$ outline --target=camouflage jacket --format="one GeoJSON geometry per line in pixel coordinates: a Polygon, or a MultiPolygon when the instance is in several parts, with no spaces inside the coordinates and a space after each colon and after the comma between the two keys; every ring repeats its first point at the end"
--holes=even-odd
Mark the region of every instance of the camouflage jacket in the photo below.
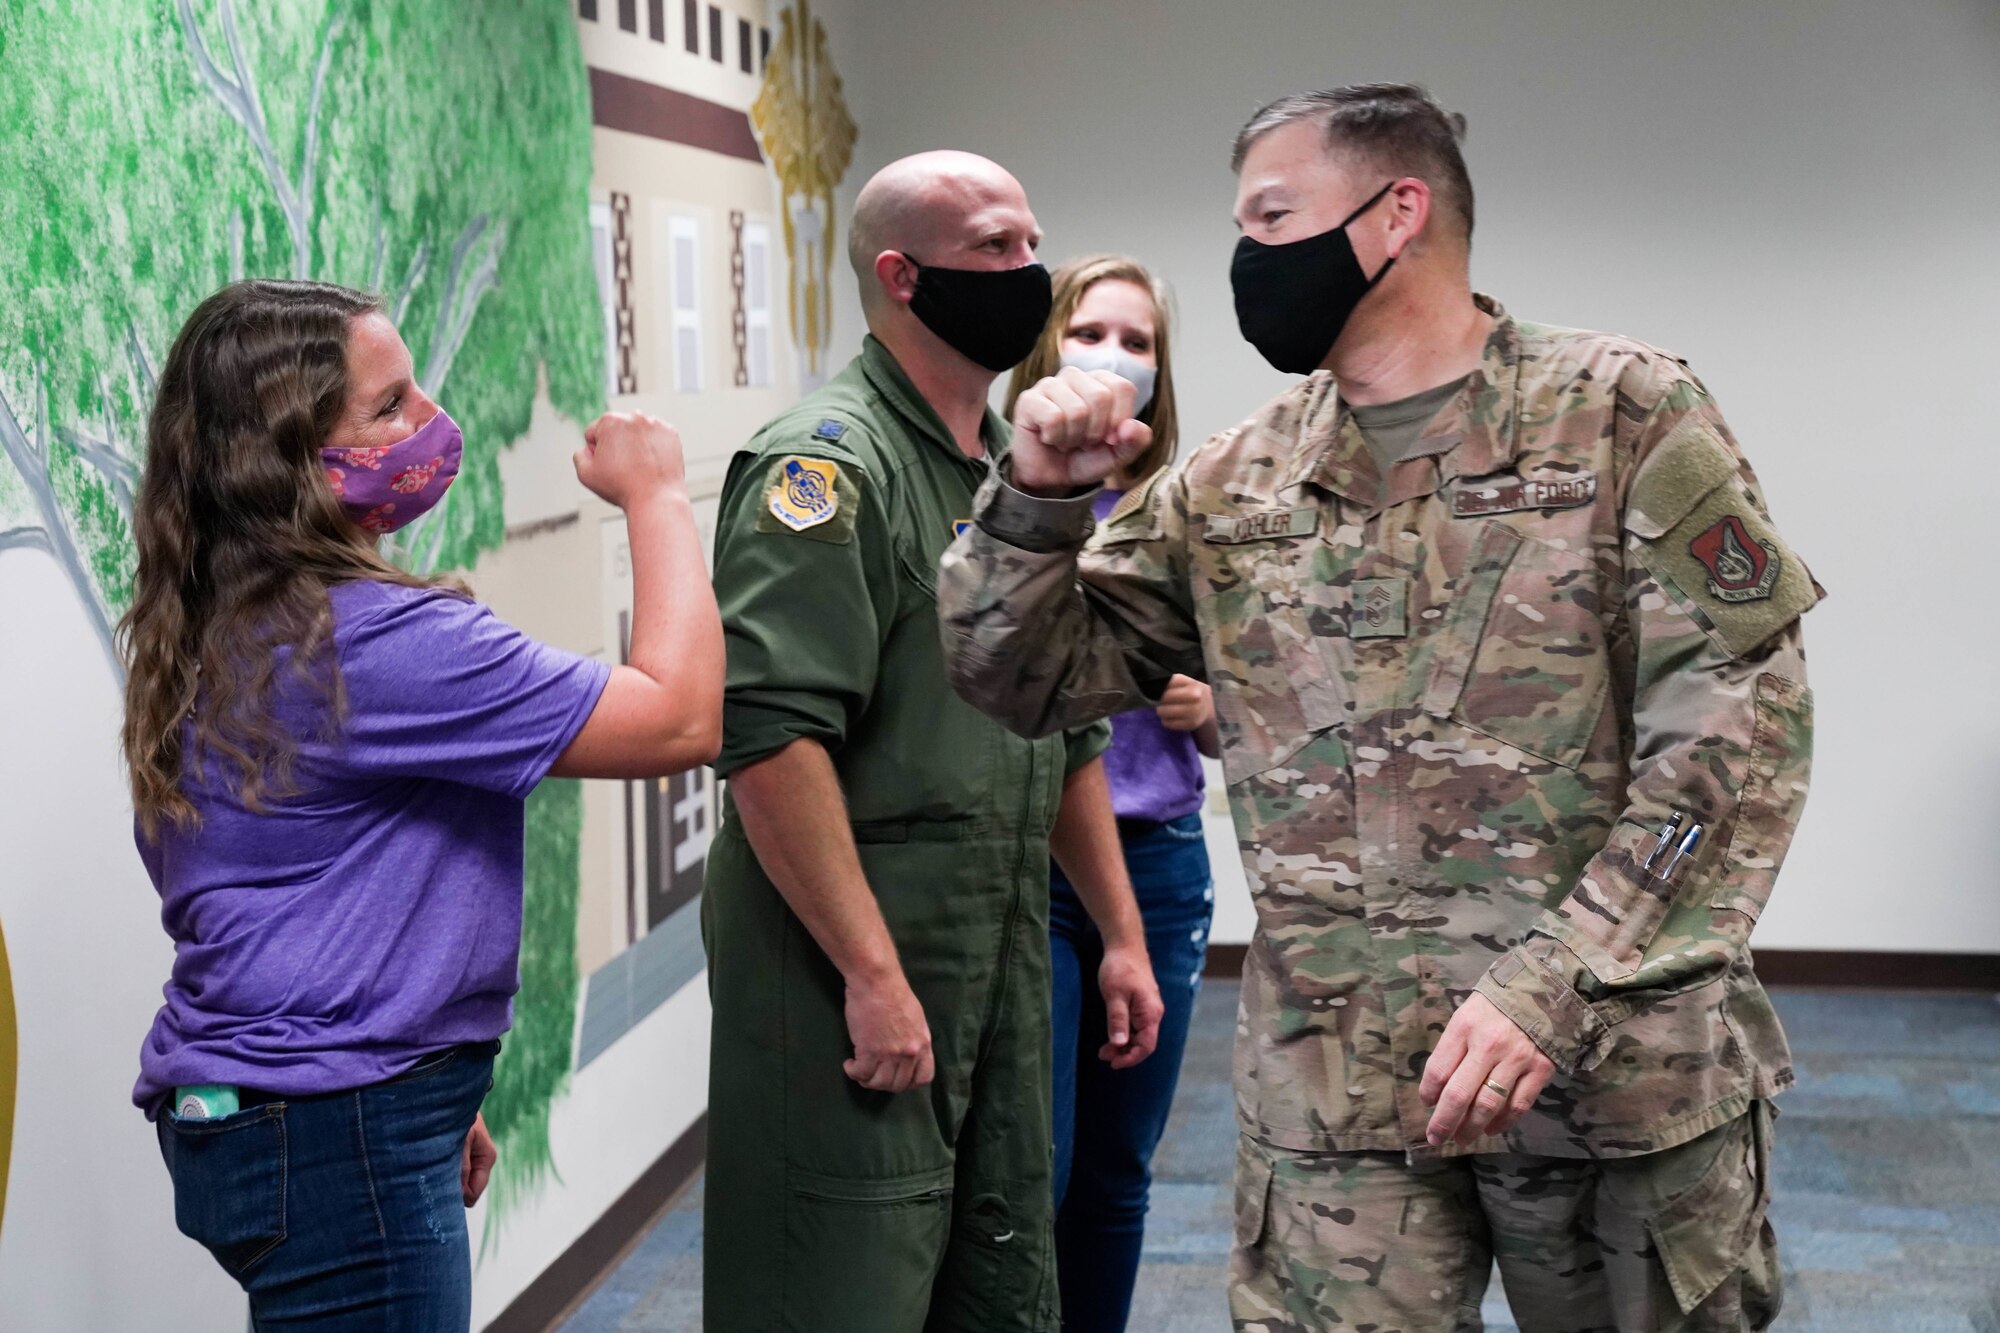
{"type": "Polygon", "coordinates": [[[1823,594],[1773,528],[1755,478],[1704,386],[1674,357],[1625,338],[1520,323],[1482,296],[1496,322],[1479,367],[1384,480],[1328,373],[1318,372],[1129,496],[1093,535],[1087,500],[1036,500],[991,476],[940,569],[940,617],[956,689],[1021,732],[1036,735],[1146,702],[1178,671],[1215,687],[1229,797],[1259,924],[1245,966],[1236,1059],[1238,1110],[1245,1132],[1295,1151],[1426,1150],[1420,1071],[1455,1007],[1477,988],[1522,1027],[1558,1067],[1535,1109],[1507,1137],[1442,1150],[1615,1157],[1675,1146],[1790,1085],[1789,1051],[1745,945],[1795,830],[1807,788],[1812,718],[1797,618],[1823,594]],[[1674,813],[1704,830],[1688,856],[1652,855],[1674,813]]]}

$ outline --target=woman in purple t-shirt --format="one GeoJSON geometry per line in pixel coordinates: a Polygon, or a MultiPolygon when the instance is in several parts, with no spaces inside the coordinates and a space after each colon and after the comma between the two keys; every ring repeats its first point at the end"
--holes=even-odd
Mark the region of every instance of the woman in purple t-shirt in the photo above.
{"type": "MultiPolygon", "coordinates": [[[[1151,1157],[1164,1129],[1175,1088],[1200,974],[1212,908],[1211,879],[1200,814],[1205,790],[1201,756],[1218,754],[1210,688],[1186,676],[1172,677],[1158,707],[1116,715],[1106,767],[1123,848],[1165,1009],[1154,1055],[1139,1066],[1116,1071],[1096,1058],[1105,1040],[1103,1012],[1083,1004],[1084,983],[1101,958],[1102,942],[1060,869],[1052,866],[1050,920],[1053,972],[1055,1191],[1057,1209],[1057,1261],[1065,1333],[1115,1333],[1125,1327],[1140,1255],[1149,1192],[1151,1157]]],[[[1152,427],[1153,444],[1097,497],[1093,512],[1102,522],[1122,495],[1171,463],[1178,426],[1168,350],[1168,307],[1163,287],[1143,265],[1118,256],[1073,260],[1054,271],[1052,315],[1034,351],[1013,373],[1006,410],[1025,389],[1065,366],[1110,371],[1135,383],[1139,418],[1152,427]]]]}
{"type": "Polygon", "coordinates": [[[645,416],[605,415],[590,427],[574,462],[580,481],[627,514],[635,582],[631,666],[611,667],[540,644],[503,624],[453,580],[413,576],[383,559],[375,543],[435,507],[461,466],[459,429],[414,380],[410,355],[379,302],[355,291],[311,282],[236,282],[203,302],[178,335],[160,375],[134,523],[138,555],[132,607],[120,628],[129,669],[123,737],[143,855],[176,953],[163,1005],[143,1046],[135,1100],[153,1119],[174,1186],[177,1223],[247,1289],[255,1327],[444,1331],[470,1325],[470,1264],[465,1217],[495,1158],[478,1113],[518,983],[525,798],[543,776],[654,777],[708,762],[718,749],[723,646],[672,428],[645,416]]]}

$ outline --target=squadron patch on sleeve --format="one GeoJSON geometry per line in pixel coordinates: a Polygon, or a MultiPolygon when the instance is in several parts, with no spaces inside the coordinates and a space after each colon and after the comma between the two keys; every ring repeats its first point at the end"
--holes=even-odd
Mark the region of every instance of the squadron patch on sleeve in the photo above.
{"type": "Polygon", "coordinates": [[[859,497],[854,481],[832,460],[791,454],[776,460],[767,475],[762,506],[757,515],[756,529],[760,532],[789,532],[841,545],[852,537],[859,497]]]}
{"type": "Polygon", "coordinates": [[[1776,542],[1752,535],[1741,517],[1733,513],[1723,516],[1689,542],[1689,552],[1708,570],[1707,591],[1722,602],[1739,603],[1770,598],[1784,563],[1776,542]]]}
{"type": "Polygon", "coordinates": [[[1802,562],[1790,550],[1740,477],[1738,459],[1712,431],[1695,422],[1661,445],[1635,478],[1625,513],[1625,527],[1637,540],[1631,553],[1729,655],[1737,658],[1760,645],[1812,606],[1821,596],[1802,562]]]}

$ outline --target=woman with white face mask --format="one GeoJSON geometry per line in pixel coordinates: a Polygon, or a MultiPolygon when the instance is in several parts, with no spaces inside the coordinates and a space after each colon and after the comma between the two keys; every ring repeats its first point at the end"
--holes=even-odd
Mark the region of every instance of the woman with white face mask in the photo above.
{"type": "MultiPolygon", "coordinates": [[[[1150,1182],[1150,1162],[1168,1118],[1201,972],[1212,906],[1211,878],[1201,822],[1204,782],[1200,756],[1218,754],[1214,714],[1208,685],[1175,675],[1157,707],[1117,715],[1106,765],[1125,858],[1145,924],[1148,948],[1166,1008],[1153,1057],[1130,1069],[1114,1070],[1098,1058],[1106,1039],[1103,1009],[1083,1003],[1103,945],[1061,869],[1052,866],[1050,923],[1053,967],[1054,1111],[1058,1265],[1065,1333],[1115,1333],[1125,1327],[1140,1255],[1150,1182]]],[[[1052,316],[1033,352],[1012,372],[1005,413],[1026,389],[1065,366],[1110,371],[1134,383],[1138,418],[1152,427],[1153,444],[1107,484],[1093,508],[1101,523],[1123,494],[1171,464],[1178,427],[1168,349],[1169,310],[1164,287],[1142,264],[1116,255],[1072,260],[1054,271],[1052,316]]]]}

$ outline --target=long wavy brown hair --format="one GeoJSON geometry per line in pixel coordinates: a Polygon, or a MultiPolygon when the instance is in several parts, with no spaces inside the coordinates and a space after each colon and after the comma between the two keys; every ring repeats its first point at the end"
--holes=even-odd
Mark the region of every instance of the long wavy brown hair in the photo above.
{"type": "Polygon", "coordinates": [[[1153,297],[1157,374],[1153,401],[1137,417],[1151,427],[1154,441],[1126,467],[1133,488],[1172,461],[1177,448],[1178,420],[1170,353],[1170,298],[1163,282],[1139,261],[1119,255],[1097,255],[1068,260],[1052,273],[1053,302],[1050,316],[1031,354],[1013,370],[1005,402],[1005,415],[1011,418],[1016,399],[1035,383],[1061,369],[1061,342],[1088,289],[1100,282],[1113,279],[1131,282],[1147,291],[1153,297]]]}
{"type": "Polygon", "coordinates": [[[320,455],[347,397],[346,347],[353,320],[383,308],[373,297],[343,287],[312,282],[253,280],[230,284],[203,301],[179,332],[162,370],[148,426],[148,451],[133,522],[138,554],[133,603],[118,627],[127,673],[123,743],[136,815],[149,839],[167,822],[184,831],[198,827],[199,817],[182,784],[188,766],[217,761],[226,786],[253,811],[269,796],[292,794],[298,740],[272,716],[272,692],[282,661],[325,701],[329,729],[336,725],[346,701],[331,653],[331,585],[363,578],[425,588],[438,584],[401,571],[377,554],[373,537],[348,519],[326,478],[320,455]]]}

